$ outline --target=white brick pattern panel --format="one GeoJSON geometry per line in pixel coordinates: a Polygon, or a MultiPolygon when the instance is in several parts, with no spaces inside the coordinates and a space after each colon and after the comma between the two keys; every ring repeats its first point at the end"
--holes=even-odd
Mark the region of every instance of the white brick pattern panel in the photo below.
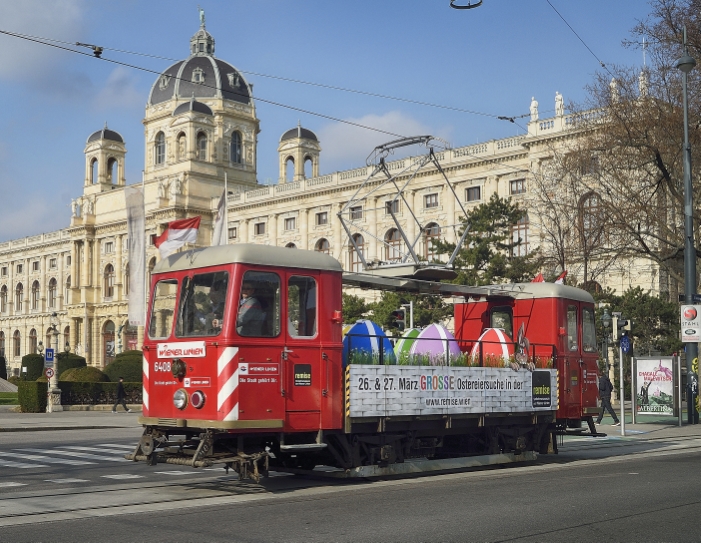
{"type": "Polygon", "coordinates": [[[557,370],[536,370],[532,372],[523,369],[516,371],[509,368],[458,367],[350,365],[349,405],[351,417],[403,416],[410,415],[437,415],[495,413],[519,413],[539,411],[555,411],[558,407],[557,380],[557,370]]]}

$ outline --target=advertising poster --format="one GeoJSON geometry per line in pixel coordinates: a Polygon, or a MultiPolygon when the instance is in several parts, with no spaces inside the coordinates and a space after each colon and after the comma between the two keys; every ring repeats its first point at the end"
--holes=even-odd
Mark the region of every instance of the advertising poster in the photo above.
{"type": "Polygon", "coordinates": [[[638,414],[674,415],[674,388],[672,358],[659,358],[657,359],[638,359],[635,377],[635,385],[637,393],[636,408],[638,414]]]}

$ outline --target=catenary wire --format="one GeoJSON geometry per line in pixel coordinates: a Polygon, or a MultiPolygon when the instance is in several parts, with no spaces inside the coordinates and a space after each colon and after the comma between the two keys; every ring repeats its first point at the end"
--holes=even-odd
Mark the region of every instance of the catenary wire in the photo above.
{"type": "MultiPolygon", "coordinates": [[[[475,115],[513,122],[512,119],[526,118],[528,114],[517,116],[502,116],[458,107],[395,96],[333,85],[302,80],[247,70],[237,69],[241,73],[254,76],[327,89],[379,98],[446,110],[475,115]]],[[[162,56],[107,47],[101,47],[102,50],[174,62],[181,60],[162,56]]],[[[12,36],[36,40],[42,43],[57,43],[67,45],[74,45],[87,46],[88,44],[70,42],[17,33],[12,33],[12,36]]]]}

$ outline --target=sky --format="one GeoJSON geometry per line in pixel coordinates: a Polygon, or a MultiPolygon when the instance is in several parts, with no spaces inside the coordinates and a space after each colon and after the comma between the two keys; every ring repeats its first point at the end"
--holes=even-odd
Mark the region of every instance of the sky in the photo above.
{"type": "Polygon", "coordinates": [[[281,134],[299,123],[316,133],[321,143],[320,174],[360,167],[375,146],[396,138],[385,133],[361,129],[333,120],[340,119],[405,136],[429,134],[447,140],[453,148],[524,133],[528,118],[511,123],[496,118],[527,116],[532,96],[539,102],[540,118],[553,116],[556,90],[564,96],[566,105],[582,101],[600,63],[643,67],[643,52],[622,46],[636,22],[646,17],[650,7],[645,0],[485,0],[477,9],[454,10],[446,0],[112,0],[0,0],[0,30],[53,40],[67,51],[0,33],[0,215],[0,242],[68,227],[71,199],[81,195],[85,165],[83,153],[88,136],[105,125],[123,135],[127,147],[126,168],[127,184],[140,182],[144,159],[143,119],[148,95],[158,73],[189,54],[189,39],[199,28],[198,5],[205,11],[207,29],[217,41],[215,55],[236,67],[252,85],[261,132],[258,136],[258,183],[276,183],[279,175],[277,148],[281,134]],[[75,47],[76,42],[103,46],[102,60],[94,58],[88,48],[75,47]],[[361,93],[334,90],[327,87],[345,88],[361,93]]]}

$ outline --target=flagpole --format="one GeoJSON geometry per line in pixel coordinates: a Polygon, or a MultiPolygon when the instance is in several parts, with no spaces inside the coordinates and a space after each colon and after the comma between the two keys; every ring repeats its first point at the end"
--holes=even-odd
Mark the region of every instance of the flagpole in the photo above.
{"type": "MultiPolygon", "coordinates": [[[[143,251],[143,262],[144,270],[143,279],[141,287],[142,291],[142,299],[144,304],[143,313],[143,324],[144,330],[143,334],[145,338],[146,330],[146,322],[148,303],[146,296],[147,292],[146,285],[148,267],[147,256],[146,224],[146,204],[145,181],[145,171],[142,169],[142,183],[143,205],[144,228],[143,251]]],[[[142,347],[143,349],[143,342],[142,347]]]]}
{"type": "Polygon", "coordinates": [[[226,244],[228,244],[228,175],[225,171],[224,186],[224,201],[225,205],[224,212],[224,221],[223,228],[224,228],[226,244]]]}

